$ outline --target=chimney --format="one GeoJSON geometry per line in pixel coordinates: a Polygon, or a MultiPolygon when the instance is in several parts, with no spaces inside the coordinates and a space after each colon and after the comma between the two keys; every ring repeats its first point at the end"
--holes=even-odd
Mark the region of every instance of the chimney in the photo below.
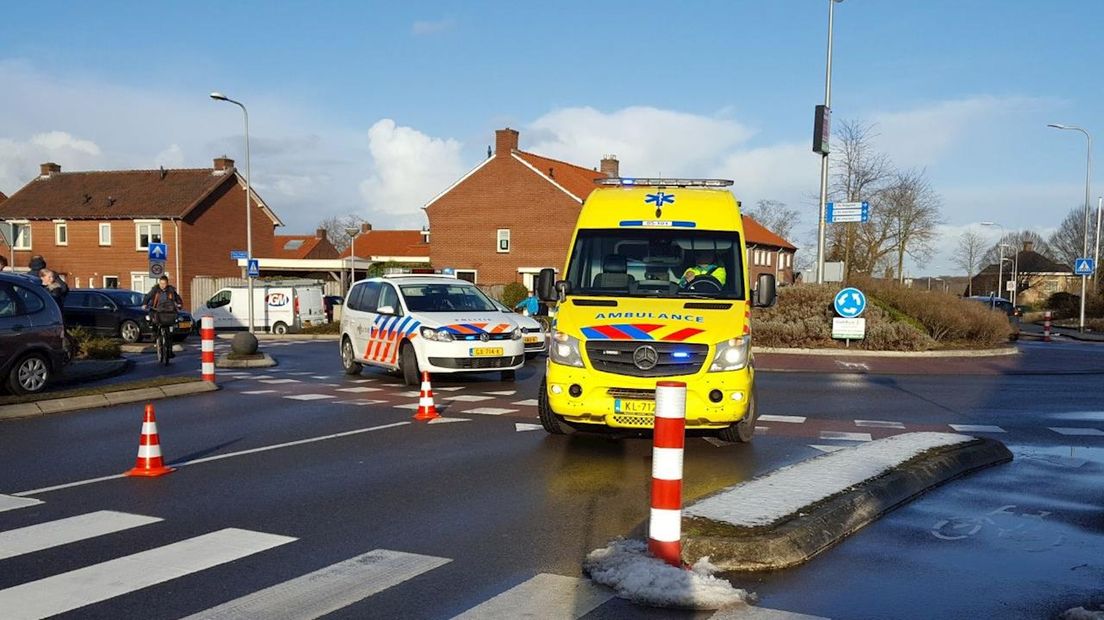
{"type": "Polygon", "coordinates": [[[1028,240],[1023,242],[1023,251],[1026,252],[1033,252],[1034,243],[1033,242],[1028,240]]]}
{"type": "Polygon", "coordinates": [[[51,162],[47,162],[40,165],[40,176],[44,177],[48,177],[52,174],[61,172],[61,168],[58,164],[51,162]]]}
{"type": "Polygon", "coordinates": [[[214,169],[217,171],[227,171],[233,168],[235,163],[233,159],[228,158],[228,157],[224,155],[214,159],[214,169]]]}
{"type": "Polygon", "coordinates": [[[519,131],[508,128],[496,130],[495,135],[495,156],[509,156],[513,151],[518,149],[519,141],[518,139],[519,131]]]}
{"type": "Polygon", "coordinates": [[[361,225],[361,234],[367,233],[371,231],[372,231],[372,226],[371,224],[367,222],[363,222],[361,225]]]}
{"type": "Polygon", "coordinates": [[[325,228],[320,228],[316,229],[316,238],[322,239],[326,238],[327,234],[327,232],[325,228]]]}
{"type": "Polygon", "coordinates": [[[615,155],[611,154],[603,156],[600,162],[600,172],[609,178],[614,178],[619,177],[619,162],[615,155]]]}

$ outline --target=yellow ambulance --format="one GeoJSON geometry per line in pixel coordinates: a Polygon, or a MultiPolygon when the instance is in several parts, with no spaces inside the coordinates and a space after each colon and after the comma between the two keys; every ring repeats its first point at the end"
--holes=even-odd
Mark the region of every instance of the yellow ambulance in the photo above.
{"type": "Polygon", "coordinates": [[[686,428],[711,431],[726,441],[746,442],[752,439],[756,415],[753,362],[751,354],[750,312],[753,306],[768,307],[775,302],[775,278],[762,273],[752,289],[748,274],[747,255],[739,204],[728,188],[733,182],[719,179],[674,179],[602,178],[582,206],[565,267],[559,278],[553,269],[543,269],[538,278],[538,295],[557,306],[546,373],[539,395],[539,416],[544,429],[552,434],[600,428],[643,430],[653,428],[656,382],[666,379],[687,383],[686,428]]]}

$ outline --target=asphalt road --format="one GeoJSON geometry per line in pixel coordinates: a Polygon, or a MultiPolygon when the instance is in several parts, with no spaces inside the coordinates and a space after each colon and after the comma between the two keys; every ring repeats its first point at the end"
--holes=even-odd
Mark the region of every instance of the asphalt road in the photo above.
{"type": "MultiPolygon", "coordinates": [[[[278,593],[296,593],[295,584],[269,588],[356,557],[336,572],[361,584],[358,597],[334,602],[333,618],[450,618],[480,605],[504,604],[511,618],[533,605],[538,617],[635,618],[709,618],[711,614],[644,609],[580,589],[580,563],[586,553],[638,528],[647,515],[650,444],[645,440],[587,436],[551,437],[533,429],[541,360],[530,362],[516,383],[500,383],[494,376],[434,381],[447,423],[411,424],[416,395],[382,372],[347,378],[340,370],[334,342],[265,345],[281,364],[275,369],[220,374],[223,391],[156,403],[160,437],[167,460],[184,466],[158,479],[110,478],[133,466],[142,407],[130,406],[3,423],[0,433],[0,608],[14,600],[30,616],[71,608],[67,618],[174,618],[207,611],[250,594],[262,610],[282,608],[278,593]],[[161,519],[47,548],[40,530],[65,519],[106,510],[161,519]],[[566,612],[533,595],[534,589],[569,602],[566,612]],[[71,606],[103,597],[114,586],[120,595],[78,609],[71,606]],[[134,554],[148,563],[110,561],[134,554]]],[[[964,429],[1001,438],[1014,451],[1016,461],[953,482],[896,511],[800,568],[773,574],[730,576],[737,585],[759,593],[762,608],[835,618],[1043,618],[1104,597],[1103,493],[1099,482],[1104,465],[1104,375],[1058,373],[1064,358],[1102,364],[1104,346],[1062,343],[1069,352],[1025,342],[1017,374],[931,376],[762,372],[759,387],[764,417],[754,444],[739,447],[693,437],[686,448],[685,495],[690,499],[837,447],[908,431],[964,429]]],[[[169,372],[199,372],[195,353],[179,356],[169,372]]],[[[109,529],[135,517],[105,516],[109,529]]],[[[134,374],[158,372],[144,361],[134,374]]]]}

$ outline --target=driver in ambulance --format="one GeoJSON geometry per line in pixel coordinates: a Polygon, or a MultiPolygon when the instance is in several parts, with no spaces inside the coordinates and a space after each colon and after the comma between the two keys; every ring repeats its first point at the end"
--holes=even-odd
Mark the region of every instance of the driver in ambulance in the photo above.
{"type": "Polygon", "coordinates": [[[726,282],[726,272],[725,267],[717,263],[715,251],[709,250],[698,250],[695,254],[696,264],[687,269],[679,281],[679,287],[684,289],[689,287],[696,277],[701,276],[710,276],[716,279],[719,284],[723,287],[726,282]]]}

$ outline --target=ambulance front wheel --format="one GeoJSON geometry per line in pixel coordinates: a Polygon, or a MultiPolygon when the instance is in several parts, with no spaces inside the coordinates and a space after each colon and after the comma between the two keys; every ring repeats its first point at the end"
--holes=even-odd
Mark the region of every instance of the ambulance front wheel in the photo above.
{"type": "Polygon", "coordinates": [[[549,434],[558,435],[567,434],[562,419],[554,413],[550,406],[547,394],[547,383],[546,379],[542,379],[539,391],[538,404],[538,415],[542,426],[549,434]]]}
{"type": "Polygon", "coordinates": [[[724,441],[738,443],[748,443],[752,441],[754,433],[756,421],[758,417],[756,391],[753,387],[750,393],[747,412],[741,420],[725,428],[718,432],[718,437],[724,441]]]}

